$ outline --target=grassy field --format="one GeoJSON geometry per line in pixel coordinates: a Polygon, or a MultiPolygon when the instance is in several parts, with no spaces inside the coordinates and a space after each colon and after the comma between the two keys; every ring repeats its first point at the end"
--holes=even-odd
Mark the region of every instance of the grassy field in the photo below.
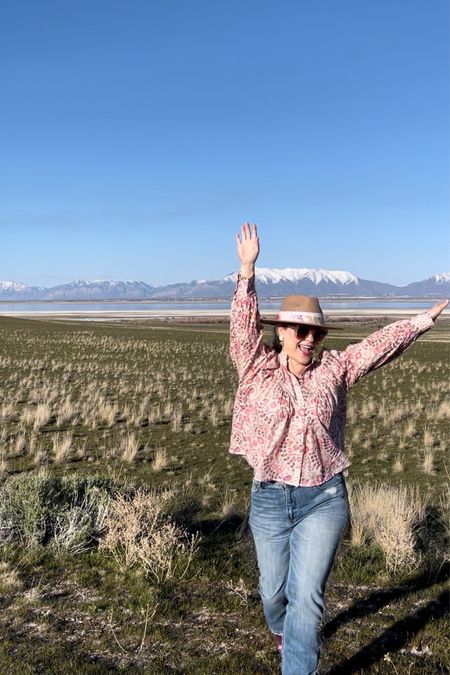
{"type": "MultiPolygon", "coordinates": [[[[229,358],[226,325],[125,323],[109,325],[1,318],[0,323],[0,673],[21,675],[29,673],[279,673],[279,661],[264,623],[257,592],[257,572],[251,538],[245,525],[252,472],[242,459],[227,454],[236,379],[229,358]]],[[[450,414],[447,396],[449,343],[448,323],[443,321],[397,361],[360,382],[349,395],[347,448],[352,460],[349,480],[355,525],[344,542],[329,587],[321,673],[446,673],[450,665],[447,633],[448,519],[446,446],[450,414]]],[[[350,322],[328,344],[339,349],[369,333],[369,326],[350,322]]],[[[370,330],[383,322],[371,321],[370,330]]]]}

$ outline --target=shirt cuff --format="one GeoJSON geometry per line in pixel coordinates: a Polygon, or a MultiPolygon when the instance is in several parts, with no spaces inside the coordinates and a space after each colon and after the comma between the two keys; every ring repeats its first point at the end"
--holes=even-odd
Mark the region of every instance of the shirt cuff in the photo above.
{"type": "Polygon", "coordinates": [[[255,292],[255,277],[254,273],[250,279],[243,277],[239,272],[238,277],[236,292],[237,295],[242,296],[248,295],[250,293],[255,292]]]}
{"type": "Polygon", "coordinates": [[[434,321],[428,312],[427,312],[416,315],[412,320],[411,318],[411,323],[416,330],[420,333],[424,332],[428,330],[434,326],[434,321]]]}

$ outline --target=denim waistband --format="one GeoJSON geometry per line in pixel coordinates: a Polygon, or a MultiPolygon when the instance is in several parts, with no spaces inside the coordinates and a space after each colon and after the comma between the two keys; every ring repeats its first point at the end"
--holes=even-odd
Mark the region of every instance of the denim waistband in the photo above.
{"type": "Polygon", "coordinates": [[[252,479],[253,487],[259,487],[275,489],[281,489],[286,490],[291,489],[295,489],[298,487],[319,487],[319,486],[342,477],[343,472],[339,472],[323,483],[316,486],[297,486],[290,484],[278,481],[273,480],[263,481],[252,479]]]}

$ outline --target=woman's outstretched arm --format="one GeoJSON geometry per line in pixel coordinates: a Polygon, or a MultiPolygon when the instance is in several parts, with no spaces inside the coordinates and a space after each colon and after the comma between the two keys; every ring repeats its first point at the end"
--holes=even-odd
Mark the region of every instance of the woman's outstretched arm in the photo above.
{"type": "Polygon", "coordinates": [[[231,359],[237,370],[240,381],[245,377],[251,377],[260,364],[267,350],[263,342],[263,333],[260,323],[254,276],[255,263],[259,253],[259,242],[256,225],[243,224],[240,234],[236,235],[237,251],[241,266],[237,285],[232,301],[230,321],[230,353],[231,359]]]}
{"type": "Polygon", "coordinates": [[[433,327],[435,321],[448,304],[448,299],[439,302],[427,311],[417,315],[413,318],[394,322],[373,333],[358,343],[350,345],[343,352],[339,352],[339,358],[345,367],[346,375],[346,384],[348,388],[352,386],[364,375],[388,363],[401,354],[422,334],[433,327]]]}

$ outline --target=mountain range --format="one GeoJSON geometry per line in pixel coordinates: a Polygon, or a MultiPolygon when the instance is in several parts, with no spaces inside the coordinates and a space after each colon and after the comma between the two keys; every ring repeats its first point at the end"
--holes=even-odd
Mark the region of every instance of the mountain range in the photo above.
{"type": "MultiPolygon", "coordinates": [[[[323,297],[427,297],[445,298],[450,296],[450,272],[436,274],[424,280],[411,283],[406,286],[396,286],[391,284],[362,279],[349,272],[302,268],[298,269],[280,269],[256,268],[256,286],[260,298],[271,298],[294,294],[313,295],[323,297]]],[[[200,280],[157,287],[138,281],[86,281],[80,280],[48,288],[28,286],[20,282],[8,281],[0,281],[0,300],[5,301],[59,301],[170,300],[211,299],[229,299],[233,293],[237,276],[237,272],[218,280],[200,280]]]]}

